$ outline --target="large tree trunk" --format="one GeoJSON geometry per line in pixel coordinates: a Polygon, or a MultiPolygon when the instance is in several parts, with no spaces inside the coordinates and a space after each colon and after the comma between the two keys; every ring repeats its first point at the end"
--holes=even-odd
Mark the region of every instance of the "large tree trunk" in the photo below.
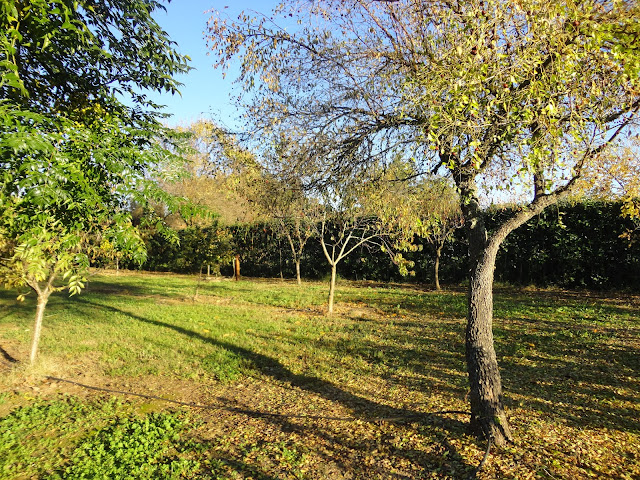
{"type": "Polygon", "coordinates": [[[331,275],[329,295],[328,302],[328,311],[329,315],[333,314],[334,310],[334,297],[336,281],[337,268],[337,264],[331,264],[331,275]]]}
{"type": "Polygon", "coordinates": [[[44,312],[51,292],[48,287],[43,290],[38,288],[37,306],[34,327],[31,343],[30,357],[29,358],[31,364],[34,364],[37,356],[39,343],[41,334],[44,312]]]}
{"type": "MultiPolygon", "coordinates": [[[[510,428],[504,411],[501,379],[494,347],[494,340],[492,331],[493,303],[492,289],[497,246],[489,246],[484,242],[480,242],[480,237],[486,237],[485,233],[471,231],[469,237],[469,245],[471,265],[471,272],[468,296],[468,310],[465,343],[466,357],[470,388],[471,420],[471,428],[474,433],[492,440],[495,444],[500,445],[512,440],[510,428]]],[[[477,228],[484,230],[484,224],[477,228]]]]}
{"type": "Polygon", "coordinates": [[[488,237],[484,219],[484,214],[479,204],[474,176],[479,172],[460,170],[454,173],[454,178],[460,192],[461,208],[464,218],[469,246],[470,278],[468,297],[468,309],[465,342],[466,359],[470,385],[471,427],[475,433],[488,439],[498,445],[513,440],[504,409],[501,380],[496,356],[492,329],[493,311],[493,286],[496,257],[500,246],[508,234],[551,205],[555,203],[571,191],[571,183],[551,194],[545,194],[541,177],[535,180],[536,184],[534,199],[528,206],[517,210],[488,237]]]}
{"type": "Polygon", "coordinates": [[[492,293],[495,261],[499,246],[506,236],[516,226],[503,229],[489,241],[484,220],[484,215],[477,198],[473,177],[460,178],[461,208],[464,215],[469,247],[470,279],[468,294],[468,307],[465,343],[466,360],[470,389],[471,418],[470,425],[473,432],[499,445],[512,440],[510,429],[504,410],[501,380],[496,356],[492,329],[493,307],[493,297],[492,293]]]}
{"type": "Polygon", "coordinates": [[[483,215],[475,197],[469,196],[472,200],[462,204],[467,229],[471,270],[468,297],[468,311],[465,343],[467,367],[470,385],[471,425],[473,431],[499,445],[512,440],[510,428],[504,411],[501,381],[495,350],[492,330],[493,308],[493,286],[496,257],[500,246],[508,234],[558,200],[561,195],[539,197],[526,208],[519,210],[513,217],[507,220],[488,238],[483,215]]]}

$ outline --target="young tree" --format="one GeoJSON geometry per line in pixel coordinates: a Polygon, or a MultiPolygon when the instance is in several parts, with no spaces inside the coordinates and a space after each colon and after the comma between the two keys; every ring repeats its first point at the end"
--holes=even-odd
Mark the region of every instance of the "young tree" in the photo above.
{"type": "Polygon", "coordinates": [[[420,226],[418,232],[430,243],[435,246],[436,252],[434,267],[434,281],[436,290],[441,291],[439,279],[439,269],[442,251],[446,242],[451,239],[456,229],[460,228],[464,225],[458,194],[449,180],[441,178],[425,178],[417,185],[416,190],[413,194],[417,196],[419,204],[420,226]]]}
{"type": "Polygon", "coordinates": [[[323,253],[331,268],[330,286],[328,300],[328,313],[332,314],[334,310],[334,300],[338,263],[361,247],[388,253],[403,274],[408,274],[412,263],[403,258],[400,251],[417,248],[409,242],[419,221],[414,203],[403,197],[406,192],[406,185],[395,181],[404,165],[396,161],[389,170],[369,169],[366,177],[362,175],[343,179],[335,184],[322,182],[318,184],[318,194],[323,210],[319,231],[319,237],[323,253]]]}
{"type": "Polygon", "coordinates": [[[89,237],[98,233],[116,248],[127,252],[137,261],[144,260],[144,247],[126,209],[128,202],[164,198],[163,193],[148,179],[151,166],[175,156],[155,139],[172,136],[160,123],[162,115],[142,92],[149,89],[177,92],[178,83],[171,76],[187,71],[187,58],[176,53],[168,37],[151,17],[152,11],[163,6],[154,0],[63,1],[33,0],[29,2],[11,0],[0,3],[0,225],[0,246],[3,258],[0,274],[6,285],[30,287],[37,295],[38,303],[30,355],[31,363],[36,357],[44,312],[50,293],[66,287],[73,295],[82,289],[88,261],[89,237]],[[66,281],[63,288],[55,282],[60,278],[66,281]]]}
{"type": "Polygon", "coordinates": [[[470,384],[471,424],[474,430],[499,445],[512,438],[503,406],[503,396],[492,331],[493,303],[492,289],[494,265],[499,247],[509,233],[573,190],[588,165],[593,163],[634,123],[640,104],[638,77],[640,62],[640,8],[637,1],[615,2],[588,0],[570,3],[533,0],[475,0],[468,2],[405,0],[327,0],[283,3],[271,16],[242,15],[236,23],[215,15],[209,24],[211,50],[218,54],[217,65],[224,67],[240,58],[240,80],[248,92],[244,97],[248,120],[255,127],[275,131],[281,128],[298,131],[310,141],[320,135],[333,141],[317,147],[334,173],[363,167],[395,149],[412,152],[422,171],[450,176],[457,187],[469,243],[470,275],[466,337],[466,358],[470,384]],[[488,176],[499,177],[500,186],[529,193],[529,201],[489,235],[485,226],[481,187],[488,176]],[[296,26],[284,19],[291,17],[300,20],[296,26]]]}
{"type": "Polygon", "coordinates": [[[298,285],[301,285],[301,262],[304,249],[310,239],[317,234],[317,225],[322,217],[322,209],[316,199],[311,198],[306,190],[305,181],[309,167],[303,146],[296,144],[282,137],[274,146],[272,150],[266,152],[261,172],[244,192],[258,215],[272,222],[277,234],[288,243],[296,269],[296,278],[298,285]]]}
{"type": "Polygon", "coordinates": [[[341,199],[334,203],[329,200],[329,195],[325,195],[323,203],[324,212],[320,222],[319,238],[324,255],[331,268],[328,302],[328,315],[333,314],[336,282],[337,276],[337,267],[340,261],[361,247],[374,248],[379,248],[385,232],[383,226],[374,216],[370,216],[365,212],[360,210],[359,205],[351,199],[341,199]]]}
{"type": "Polygon", "coordinates": [[[278,235],[285,238],[290,248],[296,269],[296,278],[298,285],[301,285],[301,262],[304,249],[308,242],[316,233],[317,224],[320,219],[320,206],[306,195],[301,184],[289,179],[278,178],[277,174],[271,174],[265,173],[259,181],[259,185],[252,192],[254,196],[252,203],[262,215],[272,219],[278,235]]]}

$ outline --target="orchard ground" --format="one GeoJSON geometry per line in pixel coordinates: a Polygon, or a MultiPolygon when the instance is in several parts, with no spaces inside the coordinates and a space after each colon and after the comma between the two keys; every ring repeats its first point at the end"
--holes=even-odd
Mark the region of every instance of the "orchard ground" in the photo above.
{"type": "MultiPolygon", "coordinates": [[[[29,296],[24,304],[15,303],[16,291],[0,292],[0,478],[92,478],[101,472],[111,477],[156,478],[276,479],[468,478],[482,459],[487,445],[466,433],[467,385],[464,356],[465,287],[436,292],[427,287],[341,281],[338,286],[335,315],[325,316],[327,284],[256,279],[207,281],[178,275],[99,271],[90,278],[87,290],[77,297],[53,296],[47,309],[37,365],[26,367],[35,303],[29,296]]],[[[497,286],[494,328],[509,420],[515,432],[515,444],[493,450],[478,478],[497,479],[557,478],[568,479],[599,478],[640,479],[640,297],[626,294],[600,294],[584,291],[521,289],[497,286]]]]}

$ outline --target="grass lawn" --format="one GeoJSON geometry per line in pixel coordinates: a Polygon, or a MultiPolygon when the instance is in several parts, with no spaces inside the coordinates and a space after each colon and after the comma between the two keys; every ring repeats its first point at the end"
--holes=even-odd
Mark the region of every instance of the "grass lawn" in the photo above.
{"type": "MultiPolygon", "coordinates": [[[[27,360],[35,298],[19,305],[12,291],[0,291],[0,479],[63,478],[358,479],[467,479],[481,460],[486,445],[466,433],[466,413],[429,414],[438,411],[467,411],[467,382],[464,360],[465,292],[461,289],[441,293],[411,286],[340,282],[335,316],[325,316],[326,285],[309,281],[300,287],[291,282],[257,280],[202,282],[188,276],[102,272],[91,278],[87,290],[77,297],[53,296],[46,311],[39,361],[32,368],[11,360],[27,360]],[[141,394],[145,397],[88,389],[78,384],[141,394]],[[76,383],[53,381],[46,376],[65,379],[76,383]],[[197,404],[208,408],[181,405],[177,402],[197,404]]],[[[478,479],[584,479],[589,478],[640,479],[640,296],[496,287],[494,329],[508,412],[516,443],[493,451],[478,479]]]]}

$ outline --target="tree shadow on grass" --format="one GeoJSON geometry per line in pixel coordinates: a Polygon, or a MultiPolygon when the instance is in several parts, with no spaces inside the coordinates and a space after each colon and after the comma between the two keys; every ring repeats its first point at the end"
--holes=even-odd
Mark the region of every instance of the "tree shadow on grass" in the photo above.
{"type": "MultiPolygon", "coordinates": [[[[628,432],[640,432],[640,407],[634,395],[640,390],[640,325],[637,321],[638,297],[629,295],[609,296],[592,292],[540,291],[525,291],[514,288],[495,288],[494,332],[506,396],[517,394],[524,407],[536,411],[546,411],[576,427],[607,428],[628,432]]],[[[442,343],[444,329],[463,329],[467,298],[459,292],[445,292],[421,295],[407,295],[401,290],[394,298],[383,298],[379,308],[389,312],[399,309],[425,316],[425,329],[415,321],[395,321],[394,325],[413,334],[412,344],[419,353],[446,353],[435,362],[451,372],[457,365],[445,359],[452,349],[442,343]],[[437,342],[434,349],[430,342],[437,342]]],[[[412,357],[416,352],[391,351],[389,356],[403,359],[403,365],[410,365],[412,369],[421,368],[412,357]]],[[[446,381],[456,386],[454,378],[446,381]]]]}
{"type": "MultiPolygon", "coordinates": [[[[118,308],[81,298],[76,301],[117,314],[127,316],[137,321],[172,330],[180,334],[227,350],[251,362],[256,370],[269,377],[341,405],[352,411],[354,416],[366,422],[372,419],[384,419],[400,424],[420,424],[440,428],[454,436],[463,436],[467,425],[461,421],[404,408],[398,408],[378,403],[342,389],[330,382],[311,376],[294,373],[278,360],[231,343],[211,338],[194,331],[175,325],[139,316],[118,308]]],[[[283,431],[305,428],[305,435],[315,435],[331,444],[340,444],[348,449],[361,451],[366,450],[374,450],[378,444],[372,440],[354,441],[351,437],[324,431],[315,423],[311,429],[308,425],[302,426],[284,416],[266,416],[258,412],[254,412],[255,417],[266,419],[270,422],[278,425],[283,431]]],[[[393,453],[428,470],[438,468],[449,463],[456,465],[458,469],[469,472],[473,470],[473,466],[466,463],[465,459],[450,445],[446,449],[448,455],[435,461],[427,457],[420,459],[418,453],[400,450],[393,453]]],[[[327,461],[333,457],[328,454],[327,461]]],[[[349,466],[341,465],[348,470],[349,466]]],[[[391,475],[385,478],[395,478],[391,475]]]]}
{"type": "MultiPolygon", "coordinates": [[[[234,459],[215,457],[215,460],[226,467],[225,470],[231,470],[232,473],[237,474],[250,474],[252,479],[259,480],[280,480],[276,477],[272,476],[257,468],[245,462],[234,459]]],[[[216,475],[216,479],[221,473],[225,474],[229,472],[209,471],[208,474],[216,475]]],[[[206,444],[212,444],[208,439],[200,442],[206,444]]],[[[216,470],[220,470],[218,467],[216,470]]],[[[226,476],[222,478],[227,478],[226,476]]]]}
{"type": "MultiPolygon", "coordinates": [[[[468,390],[468,382],[464,366],[464,354],[459,345],[454,346],[439,339],[420,328],[407,328],[405,333],[391,332],[386,332],[380,337],[372,339],[370,333],[377,327],[373,324],[371,330],[352,335],[348,333],[342,338],[329,338],[325,336],[317,337],[313,335],[304,336],[280,333],[279,337],[291,343],[304,342],[312,351],[317,350],[333,352],[340,358],[345,357],[356,359],[359,364],[364,364],[367,371],[386,380],[390,386],[397,385],[407,387],[411,390],[428,391],[435,391],[453,398],[462,398],[468,390]]],[[[271,335],[259,334],[257,336],[270,340],[271,335]]]]}
{"type": "Polygon", "coordinates": [[[560,340],[541,337],[529,350],[514,355],[513,343],[505,348],[511,355],[500,360],[506,390],[520,395],[524,398],[523,403],[533,410],[549,411],[549,404],[553,405],[553,414],[580,428],[587,426],[591,428],[603,427],[629,432],[640,432],[640,426],[637,393],[640,386],[640,366],[639,349],[618,345],[614,347],[574,341],[570,343],[560,340]]]}
{"type": "Polygon", "coordinates": [[[496,338],[507,389],[524,397],[524,403],[534,410],[548,410],[550,402],[554,404],[553,413],[578,427],[608,428],[629,432],[640,432],[640,410],[636,395],[640,387],[640,325],[637,311],[638,297],[626,295],[611,296],[590,292],[541,291],[531,292],[507,291],[507,296],[498,295],[496,302],[496,338]]]}
{"type": "Polygon", "coordinates": [[[18,360],[15,358],[10,354],[1,346],[0,347],[0,357],[5,361],[11,363],[18,363],[18,360]]]}
{"type": "MultiPolygon", "coordinates": [[[[136,297],[151,297],[156,294],[149,293],[149,289],[144,287],[126,282],[124,283],[117,283],[110,279],[107,282],[99,279],[91,279],[87,285],[86,292],[100,296],[109,296],[114,295],[136,297]]],[[[184,297],[185,295],[184,291],[178,290],[172,294],[171,292],[167,292],[167,289],[163,289],[162,292],[163,297],[184,297]]]]}

